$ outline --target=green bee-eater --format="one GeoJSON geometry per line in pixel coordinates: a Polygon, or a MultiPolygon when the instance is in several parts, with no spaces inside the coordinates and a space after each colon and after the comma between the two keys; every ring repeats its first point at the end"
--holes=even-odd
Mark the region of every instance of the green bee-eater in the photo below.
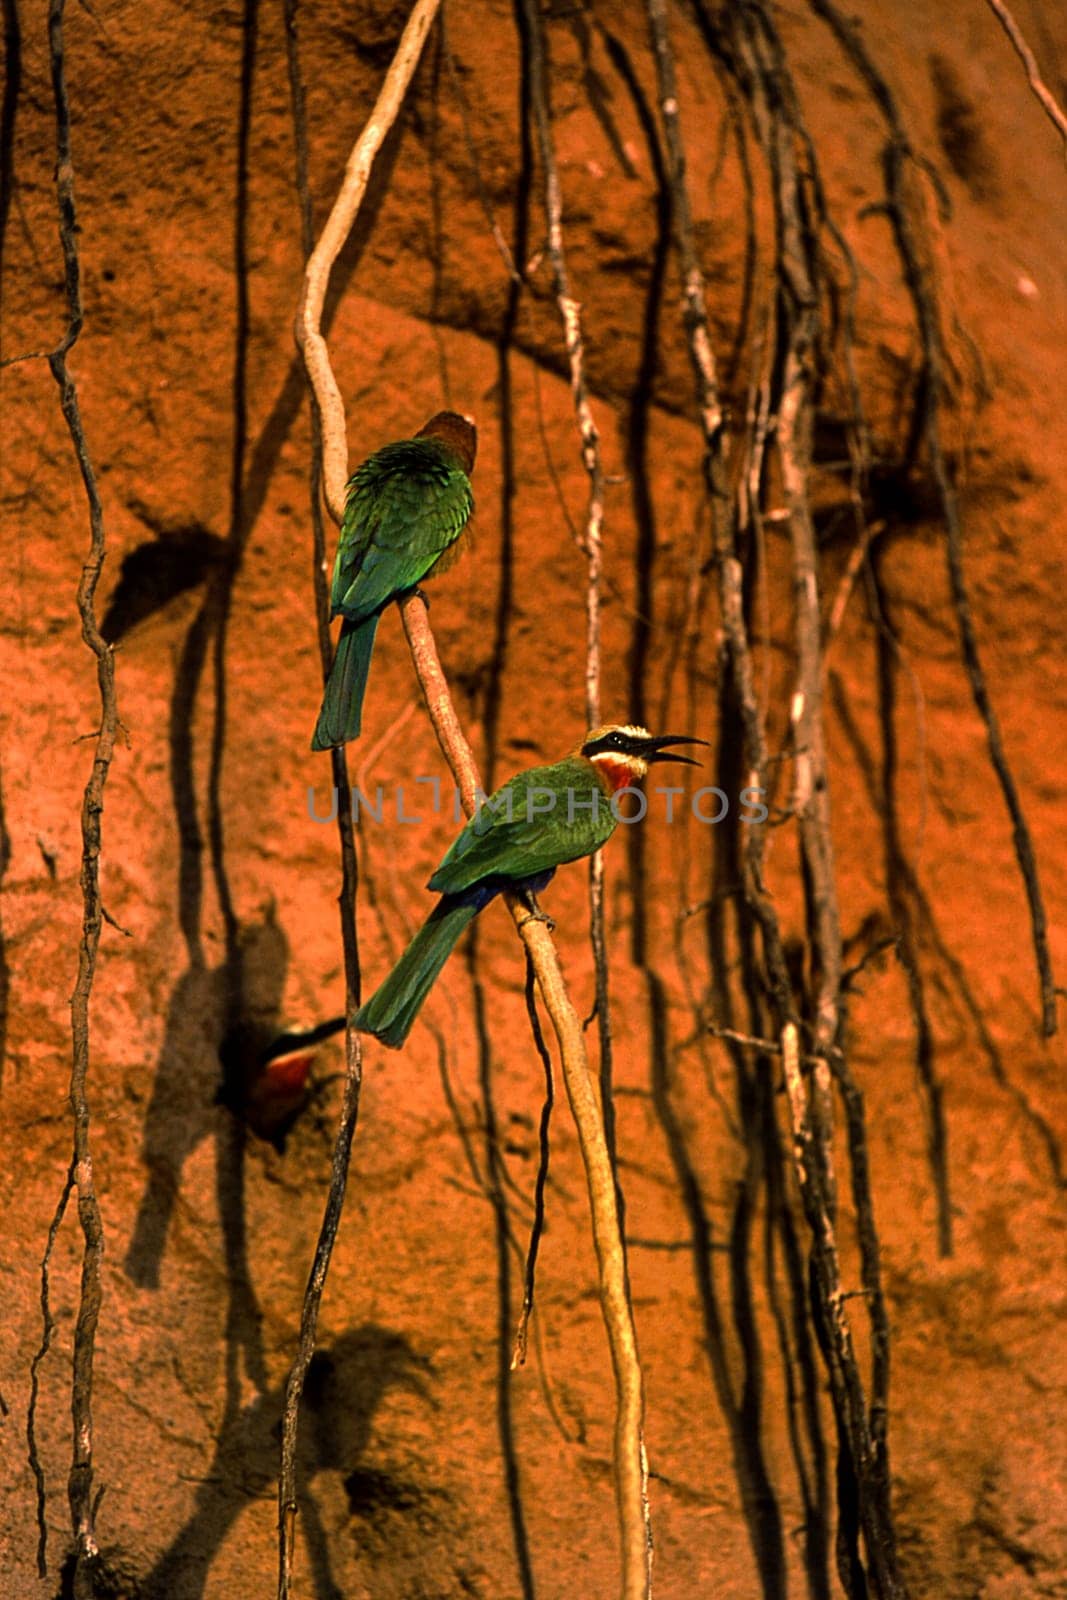
{"type": "Polygon", "coordinates": [[[458,541],[473,511],[473,497],[469,477],[475,460],[477,437],[473,423],[452,411],[439,412],[414,437],[385,446],[369,457],[350,478],[331,586],[331,617],[342,616],[344,621],[312,742],[312,750],[324,750],[359,736],[368,670],[380,614],[389,602],[413,590],[424,579],[452,564],[461,551],[458,541]]]}
{"type": "Polygon", "coordinates": [[[686,736],[654,736],[641,726],[624,725],[593,728],[575,752],[557,764],[533,768],[515,777],[482,802],[429,881],[428,887],[442,897],[381,987],[358,1011],[354,1025],[394,1048],[402,1045],[433,983],[464,929],[496,895],[509,891],[521,894],[539,917],[535,898],[560,865],[592,854],[608,840],[621,817],[614,799],[619,791],[641,781],[654,761],[671,761],[697,765],[686,755],[668,753],[669,745],[706,742],[686,736]]]}
{"type": "Polygon", "coordinates": [[[218,1103],[226,1106],[254,1133],[283,1152],[288,1133],[310,1103],[315,1088],[310,1076],[320,1044],[345,1029],[345,1016],[338,1016],[308,1027],[292,1028],[280,1033],[263,1021],[242,1021],[229,1030],[220,1047],[219,1052],[223,1079],[216,1097],[218,1103]]]}

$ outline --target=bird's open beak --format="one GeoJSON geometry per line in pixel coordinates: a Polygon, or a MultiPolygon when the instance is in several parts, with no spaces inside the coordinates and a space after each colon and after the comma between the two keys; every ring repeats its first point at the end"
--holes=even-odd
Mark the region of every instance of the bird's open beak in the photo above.
{"type": "Polygon", "coordinates": [[[680,744],[692,744],[707,746],[708,742],[693,736],[664,735],[650,738],[645,758],[650,764],[657,762],[671,762],[694,765],[701,764],[687,755],[671,752],[668,747],[680,744]]]}

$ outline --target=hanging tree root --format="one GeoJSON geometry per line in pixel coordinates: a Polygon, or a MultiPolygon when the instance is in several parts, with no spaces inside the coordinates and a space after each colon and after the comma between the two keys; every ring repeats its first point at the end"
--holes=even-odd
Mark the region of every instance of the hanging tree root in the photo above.
{"type": "Polygon", "coordinates": [[[526,1363],[529,1322],[534,1303],[536,1263],[545,1220],[545,1193],[549,1171],[550,1153],[549,1128],[554,1102],[554,1083],[551,1058],[544,1040],[536,1007],[535,985],[536,977],[530,956],[527,950],[525,996],[527,1011],[535,1044],[545,1076],[545,1094],[539,1126],[539,1157],[534,1196],[534,1212],[528,1248],[525,1256],[523,1301],[511,1359],[512,1371],[526,1363]]]}
{"type": "MultiPolygon", "coordinates": [[[[589,481],[585,526],[578,542],[586,558],[586,621],[585,712],[588,729],[601,722],[601,666],[600,633],[604,479],[599,436],[590,402],[586,375],[580,305],[572,291],[564,242],[562,194],[552,131],[544,33],[537,0],[523,0],[529,51],[529,89],[543,172],[547,245],[567,356],[571,388],[583,462],[589,481]]],[[[597,850],[589,860],[590,927],[595,977],[595,1008],[598,1032],[601,1103],[608,1146],[613,1165],[616,1161],[613,1089],[613,1050],[605,924],[603,852],[597,850]]]]}
{"type": "Polygon", "coordinates": [[[865,1186],[867,1140],[855,1117],[862,1108],[843,1047],[841,940],[830,824],[829,787],[821,709],[822,679],[818,562],[809,497],[814,378],[823,272],[817,233],[822,203],[811,144],[798,117],[797,98],[771,11],[760,2],[738,29],[738,49],[747,57],[755,86],[759,131],[765,143],[773,183],[784,343],[778,407],[777,447],[793,552],[797,675],[791,710],[795,769],[793,809],[798,818],[804,862],[809,933],[813,953],[815,1050],[825,1058],[813,1072],[805,1117],[791,1096],[802,1199],[812,1234],[816,1321],[829,1371],[839,1435],[858,1501],[855,1526],[842,1503],[838,1545],[838,1570],[847,1590],[863,1591],[856,1534],[862,1530],[870,1581],[879,1595],[903,1595],[890,1505],[888,1452],[884,1426],[888,1391],[888,1326],[882,1294],[871,1195],[865,1186]],[[850,1142],[864,1276],[871,1289],[872,1345],[872,1399],[868,1409],[845,1310],[836,1235],[836,1186],[832,1145],[831,1066],[843,1086],[850,1111],[850,1142]],[[805,177],[798,162],[798,145],[807,155],[812,171],[805,177]]]}
{"type": "MultiPolygon", "coordinates": [[[[643,1438],[643,1387],[612,1166],[587,1057],[581,1023],[566,990],[552,937],[544,923],[531,919],[522,900],[508,895],[508,907],[531,960],[559,1044],[565,1088],[577,1128],[589,1193],[603,1313],[616,1381],[615,1483],[622,1542],[622,1600],[639,1600],[650,1593],[651,1546],[648,1533],[647,1468],[643,1438]]],[[[479,777],[470,748],[455,712],[422,600],[413,595],[400,602],[401,617],[437,739],[454,777],[466,816],[473,816],[479,777]]]]}
{"type": "MultiPolygon", "coordinates": [[[[867,1554],[869,1579],[880,1596],[903,1596],[889,1505],[885,1420],[888,1391],[888,1327],[881,1285],[867,1162],[862,1100],[841,1050],[841,956],[820,707],[822,673],[817,561],[807,484],[810,459],[811,373],[819,330],[820,265],[811,225],[821,203],[815,173],[806,188],[797,166],[795,142],[807,138],[786,109],[796,104],[773,22],[760,5],[730,19],[727,29],[728,63],[749,99],[774,186],[781,355],[775,382],[779,400],[776,437],[794,552],[797,680],[792,702],[795,770],[793,809],[799,820],[808,887],[808,919],[818,975],[814,1030],[816,1064],[809,1093],[801,1077],[798,1021],[777,916],[763,884],[765,823],[749,826],[740,867],[745,900],[762,936],[767,985],[782,1047],[793,1127],[794,1163],[812,1238],[814,1311],[831,1384],[841,1450],[850,1467],[867,1554]],[[835,1233],[836,1194],[833,1162],[830,1061],[844,1089],[865,1288],[872,1316],[872,1398],[868,1409],[845,1310],[835,1233]]],[[[751,785],[766,788],[767,751],[745,621],[744,568],[737,552],[737,520],[731,500],[722,411],[701,270],[695,254],[674,65],[664,0],[648,0],[661,110],[668,150],[675,238],[683,275],[685,321],[703,431],[722,621],[751,785]]],[[[839,1542],[839,1569],[848,1594],[862,1592],[854,1525],[841,1505],[845,1547],[839,1542]]],[[[709,12],[701,5],[706,37],[723,47],[709,12]]]]}
{"type": "MultiPolygon", "coordinates": [[[[295,332],[308,374],[312,408],[311,510],[313,529],[313,573],[317,626],[324,684],[331,665],[323,496],[336,523],[342,519],[347,471],[347,444],[343,405],[329,361],[322,322],[330,271],[359,211],[376,154],[397,116],[440,0],[421,0],[412,13],[373,112],[349,160],[342,189],[317,244],[313,245],[305,98],[297,51],[297,9],[295,0],[286,0],[286,38],[301,210],[301,229],[307,268],[295,332]],[[335,421],[332,427],[322,426],[323,405],[335,421]]],[[[300,1399],[315,1345],[320,1307],[343,1207],[362,1084],[362,1040],[351,1024],[361,996],[356,914],[358,874],[347,760],[344,747],[331,750],[342,872],[339,900],[346,986],[345,1083],[340,1119],[332,1156],[330,1183],[316,1250],[303,1301],[298,1347],[285,1387],[278,1494],[279,1520],[278,1600],[288,1600],[292,1590],[297,1504],[296,1467],[300,1399]]]]}
{"type": "Polygon", "coordinates": [[[66,334],[48,358],[88,501],[91,543],[76,597],[82,636],[96,660],[100,715],[91,771],[85,787],[81,811],[83,913],[77,975],[71,1002],[72,1058],[69,1097],[73,1120],[73,1155],[49,1232],[41,1270],[42,1343],[32,1365],[27,1435],[30,1462],[37,1484],[39,1574],[46,1576],[45,1483],[36,1448],[35,1419],[39,1366],[48,1349],[55,1324],[49,1306],[49,1267],[52,1250],[71,1193],[76,1193],[83,1248],[79,1304],[74,1334],[71,1402],[72,1460],[67,1484],[74,1543],[71,1591],[75,1600],[91,1600],[100,1559],[94,1522],[100,1493],[94,1495],[93,1422],[92,1410],[95,1338],[101,1303],[100,1269],[104,1246],[102,1221],[94,1183],[87,1084],[90,1065],[90,1005],[103,921],[110,920],[102,903],[99,878],[104,792],[114,751],[118,722],[113,653],[99,632],[95,609],[95,595],[106,552],[103,510],[82,421],[76,385],[66,361],[83,328],[83,311],[69,103],[66,84],[63,23],[66,0],[50,0],[48,28],[57,140],[56,182],[68,317],[66,334]]]}
{"type": "MultiPolygon", "coordinates": [[[[617,1402],[615,1440],[616,1495],[621,1529],[623,1600],[641,1600],[650,1593],[650,1545],[647,1510],[647,1468],[643,1440],[643,1390],[611,1160],[586,1055],[581,1023],[566,992],[552,938],[544,924],[528,919],[524,905],[510,896],[507,902],[531,961],[558,1040],[568,1097],[577,1127],[588,1184],[603,1311],[616,1382],[617,1402]]],[[[350,155],[339,194],[309,262],[295,331],[316,400],[322,432],[324,500],[337,523],[343,515],[348,455],[343,404],[320,325],[329,275],[360,207],[373,159],[399,107],[436,8],[435,0],[422,0],[412,13],[373,115],[350,155]]],[[[413,594],[400,603],[401,615],[419,680],[439,743],[454,776],[466,815],[474,815],[478,774],[468,742],[456,716],[421,597],[413,594]]],[[[296,1497],[291,1477],[279,1500],[283,1558],[278,1597],[287,1596],[296,1497]]],[[[299,1384],[292,1379],[294,1410],[299,1398],[299,1384]]]]}
{"type": "Polygon", "coordinates": [[[1030,88],[1049,120],[1064,142],[1064,153],[1067,158],[1067,117],[1043,79],[1032,51],[1010,8],[1001,0],[987,0],[988,5],[997,17],[1024,67],[1030,88]]]}

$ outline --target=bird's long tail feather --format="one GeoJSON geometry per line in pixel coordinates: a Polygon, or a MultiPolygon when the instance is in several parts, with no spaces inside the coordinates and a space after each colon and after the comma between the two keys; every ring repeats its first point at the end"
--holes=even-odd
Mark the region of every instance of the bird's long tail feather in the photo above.
{"type": "Polygon", "coordinates": [[[380,615],[376,613],[359,622],[344,621],[311,745],[312,750],[325,750],[357,737],[361,730],[362,707],[372,652],[380,615]]]}
{"type": "Polygon", "coordinates": [[[415,936],[389,975],[371,998],[358,1010],[354,1026],[360,1031],[374,1034],[383,1043],[395,1049],[402,1046],[421,1007],[446,960],[463,932],[491,896],[466,896],[462,899],[446,895],[415,936]]]}

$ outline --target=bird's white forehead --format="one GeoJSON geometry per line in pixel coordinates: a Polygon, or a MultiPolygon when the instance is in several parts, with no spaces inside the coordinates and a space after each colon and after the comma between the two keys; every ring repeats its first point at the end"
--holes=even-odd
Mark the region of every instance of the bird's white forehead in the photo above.
{"type": "Polygon", "coordinates": [[[616,733],[629,737],[639,739],[647,739],[652,738],[649,730],[639,725],[613,725],[603,725],[590,731],[586,737],[586,743],[591,743],[612,733],[616,733]]]}

